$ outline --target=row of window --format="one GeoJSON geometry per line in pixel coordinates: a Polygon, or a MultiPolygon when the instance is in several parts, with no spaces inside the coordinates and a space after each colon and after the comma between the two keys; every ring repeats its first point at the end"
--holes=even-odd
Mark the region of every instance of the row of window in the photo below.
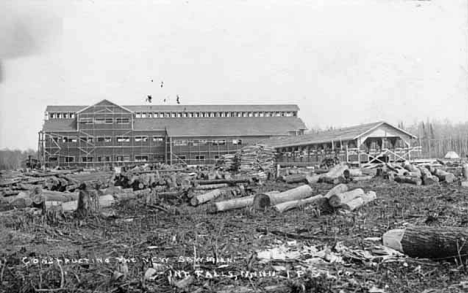
{"type": "Polygon", "coordinates": [[[71,112],[60,112],[58,113],[46,113],[46,120],[50,118],[51,119],[74,119],[75,117],[75,113],[71,112]]]}
{"type": "MultiPolygon", "coordinates": [[[[78,159],[77,161],[75,156],[66,156],[65,158],[65,162],[69,163],[78,162],[90,163],[91,162],[111,162],[113,157],[109,156],[100,156],[95,158],[93,157],[82,157],[78,159]]],[[[130,162],[130,156],[115,156],[115,162],[130,162]]],[[[142,155],[138,156],[139,155],[135,156],[135,161],[138,162],[144,162],[148,161],[149,156],[147,155],[142,155]]],[[[55,162],[59,159],[56,157],[50,157],[49,160],[51,162],[55,162]]]]}
{"type": "Polygon", "coordinates": [[[275,112],[172,112],[168,113],[154,112],[136,112],[136,118],[213,118],[236,117],[293,117],[297,116],[297,112],[292,112],[279,111],[275,112]]]}
{"type": "MultiPolygon", "coordinates": [[[[272,112],[136,112],[136,118],[213,118],[236,117],[296,117],[298,112],[284,111],[276,111],[272,112]]],[[[113,118],[80,118],[80,123],[89,124],[113,124],[114,122],[113,118]]],[[[76,115],[73,113],[57,113],[46,113],[46,119],[74,119],[76,115]]],[[[131,122],[128,118],[116,118],[114,123],[121,124],[126,124],[131,122]]]]}
{"type": "MultiPolygon", "coordinates": [[[[98,137],[89,136],[85,137],[80,137],[79,140],[85,143],[90,143],[101,142],[108,143],[112,142],[113,137],[107,136],[100,136],[98,137]]],[[[64,136],[62,137],[54,137],[52,138],[55,142],[60,143],[58,142],[65,143],[74,143],[78,142],[78,136],[64,136]]],[[[115,139],[116,142],[130,142],[132,137],[128,136],[116,136],[115,139]]],[[[149,136],[134,136],[133,138],[135,142],[149,142],[149,136]]],[[[152,142],[159,143],[164,143],[164,137],[152,136],[152,142]]]]}
{"type": "Polygon", "coordinates": [[[82,124],[114,124],[115,121],[115,124],[129,124],[131,119],[127,118],[92,118],[84,117],[79,119],[79,123],[82,124]]]}
{"type": "MultiPolygon", "coordinates": [[[[206,145],[210,143],[213,145],[226,145],[227,141],[226,139],[218,140],[206,140],[202,139],[186,140],[180,140],[178,139],[173,141],[174,146],[195,146],[206,145]]],[[[85,137],[79,137],[80,142],[87,143],[93,143],[97,142],[112,143],[112,137],[108,136],[100,136],[98,137],[88,136],[85,137]]],[[[78,137],[74,136],[64,136],[62,137],[54,137],[52,138],[55,142],[60,143],[74,143],[78,142],[78,137]]],[[[132,137],[128,136],[116,136],[114,140],[118,143],[122,143],[131,142],[132,137]]],[[[148,142],[150,138],[147,136],[134,136],[133,138],[134,142],[148,142]]],[[[160,144],[164,142],[164,137],[152,136],[152,142],[160,144]]],[[[242,139],[234,139],[230,141],[234,145],[242,145],[242,139]]]]}
{"type": "MultiPolygon", "coordinates": [[[[79,162],[86,163],[99,162],[103,163],[108,162],[112,162],[112,156],[108,156],[88,157],[81,157],[77,159],[75,156],[67,156],[64,158],[66,163],[72,163],[79,162]]],[[[149,156],[147,155],[134,155],[134,162],[149,162],[149,156]]],[[[131,156],[115,156],[114,162],[131,162],[131,156]]],[[[194,160],[205,160],[205,155],[197,155],[194,160]]],[[[59,161],[57,157],[50,157],[49,160],[51,162],[55,162],[59,161]]],[[[181,155],[177,157],[181,160],[186,160],[186,155],[181,155]]],[[[215,156],[214,159],[219,159],[219,156],[215,156]]]]}
{"type": "MultiPolygon", "coordinates": [[[[224,140],[174,140],[173,142],[174,146],[194,146],[205,145],[209,143],[213,145],[226,145],[227,141],[223,139],[224,140]]],[[[231,141],[233,145],[242,145],[242,140],[238,139],[234,139],[231,141]]]]}

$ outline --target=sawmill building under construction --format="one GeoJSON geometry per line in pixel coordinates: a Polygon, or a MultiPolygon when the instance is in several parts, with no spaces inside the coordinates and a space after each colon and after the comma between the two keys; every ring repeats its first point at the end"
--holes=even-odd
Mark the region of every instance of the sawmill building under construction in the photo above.
{"type": "Polygon", "coordinates": [[[39,150],[40,160],[48,166],[114,166],[131,165],[137,163],[158,163],[212,164],[222,155],[235,152],[244,146],[249,145],[268,138],[284,136],[295,136],[304,134],[306,128],[303,122],[298,116],[298,105],[156,105],[120,106],[105,99],[91,106],[50,106],[46,108],[44,124],[39,134],[39,150]]]}

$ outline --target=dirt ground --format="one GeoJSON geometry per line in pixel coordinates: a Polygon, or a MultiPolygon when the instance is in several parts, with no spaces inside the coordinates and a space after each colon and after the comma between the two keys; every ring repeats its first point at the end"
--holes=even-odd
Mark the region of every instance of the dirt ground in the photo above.
{"type": "MultiPolygon", "coordinates": [[[[46,217],[34,216],[25,211],[9,212],[0,216],[0,287],[2,292],[318,292],[468,292],[468,267],[457,259],[429,260],[398,256],[376,257],[376,247],[381,247],[381,237],[386,231],[411,224],[441,226],[468,227],[468,189],[464,190],[456,184],[432,186],[416,186],[392,182],[382,179],[374,179],[369,181],[349,184],[350,189],[361,188],[377,192],[377,200],[353,212],[327,211],[306,208],[279,213],[272,209],[258,211],[247,208],[215,214],[206,213],[207,205],[195,208],[178,202],[168,203],[178,208],[173,210],[146,206],[143,201],[135,200],[120,203],[105,213],[80,220],[68,215],[64,216],[50,215],[46,217]],[[279,257],[264,257],[269,249],[285,252],[279,257]]],[[[272,182],[254,188],[255,192],[274,190],[282,191],[298,186],[272,182]]],[[[312,185],[315,194],[324,194],[333,186],[328,184],[312,185]]]]}

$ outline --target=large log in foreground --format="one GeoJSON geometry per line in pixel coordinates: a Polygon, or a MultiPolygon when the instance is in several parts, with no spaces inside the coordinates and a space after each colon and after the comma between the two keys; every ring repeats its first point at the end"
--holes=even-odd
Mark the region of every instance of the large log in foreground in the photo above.
{"type": "Polygon", "coordinates": [[[411,257],[438,259],[467,259],[468,255],[468,229],[461,227],[442,227],[420,226],[410,226],[405,229],[397,229],[386,232],[383,236],[383,241],[384,245],[399,251],[411,257]]]}
{"type": "Polygon", "coordinates": [[[271,194],[265,193],[261,194],[257,194],[254,199],[254,205],[253,203],[255,209],[263,209],[267,207],[279,204],[284,202],[303,199],[310,197],[312,194],[312,188],[308,185],[303,185],[296,188],[288,190],[287,191],[275,194],[271,194]]]}
{"type": "Polygon", "coordinates": [[[320,205],[326,203],[326,198],[322,195],[318,195],[314,196],[304,199],[292,201],[289,201],[277,204],[274,208],[279,212],[281,213],[288,210],[296,208],[298,208],[311,204],[316,204],[320,205]]]}

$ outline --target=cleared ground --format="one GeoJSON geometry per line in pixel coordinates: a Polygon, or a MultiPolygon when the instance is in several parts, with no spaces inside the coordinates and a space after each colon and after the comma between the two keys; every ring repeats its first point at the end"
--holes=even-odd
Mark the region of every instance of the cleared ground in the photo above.
{"type": "MultiPolygon", "coordinates": [[[[143,201],[134,200],[120,203],[105,214],[80,220],[67,216],[50,215],[46,217],[34,216],[22,211],[9,212],[0,217],[0,254],[1,258],[0,279],[3,292],[50,292],[50,288],[58,292],[423,292],[468,292],[468,268],[458,260],[431,260],[402,257],[377,257],[376,249],[381,243],[377,238],[387,231],[410,224],[462,227],[468,227],[468,191],[454,184],[425,187],[401,184],[381,179],[374,179],[369,181],[349,184],[350,189],[358,187],[376,192],[379,199],[353,212],[323,211],[308,209],[293,210],[280,214],[274,210],[256,211],[248,208],[216,214],[206,213],[206,206],[194,208],[179,202],[168,203],[178,210],[145,206],[143,201]],[[285,252],[283,259],[262,260],[262,252],[272,248],[285,252]],[[53,259],[53,264],[42,264],[41,261],[53,259]]],[[[268,182],[262,186],[253,187],[254,191],[284,190],[299,186],[273,182],[268,182]]],[[[311,185],[316,194],[324,194],[333,186],[326,184],[311,185]]]]}

